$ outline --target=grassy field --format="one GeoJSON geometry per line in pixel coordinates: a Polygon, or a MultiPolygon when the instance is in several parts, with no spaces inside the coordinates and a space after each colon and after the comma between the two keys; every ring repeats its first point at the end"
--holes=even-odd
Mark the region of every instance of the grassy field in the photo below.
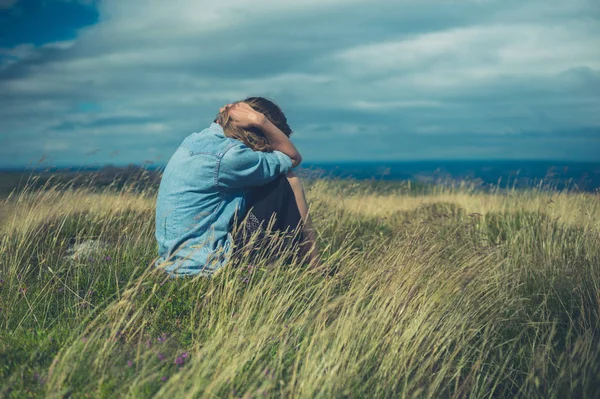
{"type": "Polygon", "coordinates": [[[210,279],[165,279],[163,273],[149,266],[155,258],[154,223],[154,191],[126,187],[24,190],[2,201],[0,207],[0,397],[299,397],[489,398],[494,397],[553,398],[600,398],[600,196],[592,194],[534,190],[478,192],[467,185],[451,188],[435,187],[424,193],[405,185],[385,186],[347,181],[315,180],[307,189],[313,219],[320,236],[320,249],[328,272],[325,276],[298,265],[239,262],[210,279]]]}

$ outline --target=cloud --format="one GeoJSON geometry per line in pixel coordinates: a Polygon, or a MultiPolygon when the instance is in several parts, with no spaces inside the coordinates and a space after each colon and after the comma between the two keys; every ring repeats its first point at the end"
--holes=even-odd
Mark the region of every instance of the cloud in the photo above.
{"type": "Polygon", "coordinates": [[[488,155],[512,157],[510,146],[496,145],[493,137],[539,132],[539,142],[550,136],[552,150],[529,149],[532,157],[555,156],[600,160],[600,147],[595,155],[589,148],[598,144],[600,97],[600,15],[594,1],[463,1],[435,0],[420,1],[312,0],[301,2],[282,2],[277,0],[183,1],[106,0],[98,3],[99,23],[82,29],[74,40],[35,46],[25,43],[0,51],[0,133],[15,151],[1,153],[17,163],[46,151],[62,162],[85,162],[84,154],[97,148],[120,152],[133,161],[148,159],[144,149],[167,158],[183,137],[208,125],[221,105],[254,94],[272,98],[286,111],[305,159],[376,157],[429,157],[434,154],[457,158],[488,155]],[[553,134],[570,130],[587,131],[589,146],[582,141],[567,145],[568,137],[553,134]],[[413,142],[410,152],[389,149],[413,142]],[[68,143],[69,149],[46,144],[53,142],[68,143]],[[334,142],[353,138],[340,149],[334,142]],[[443,144],[446,136],[455,144],[443,144]]]}
{"type": "Polygon", "coordinates": [[[473,80],[493,78],[502,75],[530,76],[553,75],[572,67],[574,63],[600,69],[600,58],[597,51],[600,46],[600,36],[594,35],[598,28],[585,23],[577,23],[572,26],[502,25],[494,25],[463,27],[440,32],[427,33],[395,41],[359,46],[341,52],[331,58],[342,63],[337,67],[353,75],[374,77],[384,75],[397,75],[404,72],[412,73],[413,81],[424,87],[433,87],[462,86],[473,80]]]}

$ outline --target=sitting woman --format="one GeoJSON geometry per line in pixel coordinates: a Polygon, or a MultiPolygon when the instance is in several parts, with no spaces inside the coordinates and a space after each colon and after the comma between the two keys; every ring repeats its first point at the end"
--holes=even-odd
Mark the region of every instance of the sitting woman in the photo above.
{"type": "Polygon", "coordinates": [[[245,100],[222,107],[215,121],[200,133],[193,133],[184,140],[169,161],[163,173],[156,204],[156,236],[160,258],[155,263],[173,275],[211,275],[231,258],[234,250],[257,251],[272,240],[267,238],[271,232],[281,232],[283,236],[278,250],[287,254],[297,252],[315,265],[318,261],[314,235],[308,215],[308,208],[301,183],[290,170],[301,162],[301,156],[289,138],[291,130],[281,109],[271,101],[260,97],[250,97],[245,100]]]}

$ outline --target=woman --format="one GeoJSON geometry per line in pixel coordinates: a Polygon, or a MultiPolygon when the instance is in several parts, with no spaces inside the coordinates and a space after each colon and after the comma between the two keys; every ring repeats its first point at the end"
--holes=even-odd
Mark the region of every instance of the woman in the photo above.
{"type": "Polygon", "coordinates": [[[284,114],[277,105],[262,97],[250,97],[245,100],[222,108],[214,122],[200,133],[193,133],[184,140],[169,161],[163,173],[156,204],[156,236],[159,252],[158,265],[174,275],[211,275],[229,260],[236,246],[248,247],[265,241],[264,229],[269,222],[275,231],[292,230],[301,224],[300,241],[293,235],[281,241],[286,245],[300,248],[313,264],[317,262],[314,234],[308,218],[306,201],[299,179],[289,172],[301,162],[301,156],[289,138],[291,132],[284,114]],[[239,229],[236,221],[245,216],[246,223],[244,229],[239,229]],[[235,242],[232,233],[238,233],[235,242]]]}

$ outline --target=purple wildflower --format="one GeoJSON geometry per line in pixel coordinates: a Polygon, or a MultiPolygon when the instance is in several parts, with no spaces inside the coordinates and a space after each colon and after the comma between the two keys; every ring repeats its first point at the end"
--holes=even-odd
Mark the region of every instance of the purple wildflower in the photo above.
{"type": "Polygon", "coordinates": [[[94,292],[91,288],[89,291],[88,289],[87,296],[91,296],[95,293],[94,292]]]}
{"type": "Polygon", "coordinates": [[[110,261],[112,258],[111,257],[107,255],[107,256],[104,257],[105,262],[106,261],[110,261]]]}
{"type": "Polygon", "coordinates": [[[185,359],[189,357],[189,353],[188,352],[184,352],[180,355],[185,359]]]}
{"type": "Polygon", "coordinates": [[[162,361],[166,358],[165,357],[162,353],[158,353],[157,356],[157,358],[160,360],[158,361],[162,361]]]}
{"type": "Polygon", "coordinates": [[[161,379],[161,381],[165,382],[166,380],[167,382],[167,377],[165,376],[164,375],[161,379]]]}
{"type": "Polygon", "coordinates": [[[45,383],[45,379],[36,372],[34,377],[37,382],[42,385],[46,384],[45,383]]]}
{"type": "Polygon", "coordinates": [[[18,293],[22,293],[25,294],[27,292],[27,288],[25,287],[20,287],[18,291],[20,292],[18,293]]]}
{"type": "Polygon", "coordinates": [[[2,279],[0,279],[0,285],[2,285],[5,281],[2,279]]]}
{"type": "Polygon", "coordinates": [[[133,366],[133,362],[130,360],[128,360],[127,363],[127,367],[131,368],[133,366]]]}
{"type": "Polygon", "coordinates": [[[243,278],[243,283],[248,284],[249,280],[248,277],[243,278]]]}
{"type": "Polygon", "coordinates": [[[179,366],[183,366],[185,362],[185,359],[180,355],[175,359],[174,363],[179,366]]]}
{"type": "Polygon", "coordinates": [[[158,339],[157,337],[157,342],[162,343],[164,343],[165,342],[167,338],[167,334],[165,333],[163,333],[158,339]]]}

